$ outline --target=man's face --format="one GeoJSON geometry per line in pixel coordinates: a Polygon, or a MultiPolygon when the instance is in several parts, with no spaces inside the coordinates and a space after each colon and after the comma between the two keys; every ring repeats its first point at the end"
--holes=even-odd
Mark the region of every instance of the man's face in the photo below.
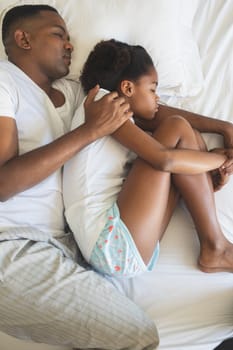
{"type": "Polygon", "coordinates": [[[31,20],[30,27],[30,35],[31,57],[38,66],[40,72],[50,79],[51,81],[63,77],[69,73],[69,66],[71,62],[71,55],[73,48],[69,40],[69,35],[64,21],[56,12],[48,11],[41,11],[40,16],[31,20]]]}

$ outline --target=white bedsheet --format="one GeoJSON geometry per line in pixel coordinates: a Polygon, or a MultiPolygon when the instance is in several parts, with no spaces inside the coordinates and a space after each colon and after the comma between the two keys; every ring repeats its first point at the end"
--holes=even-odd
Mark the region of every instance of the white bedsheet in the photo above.
{"type": "Polygon", "coordinates": [[[189,218],[182,208],[178,208],[175,213],[164,238],[161,244],[161,255],[158,264],[153,272],[144,275],[124,284],[124,287],[135,302],[141,305],[150,315],[155,320],[160,336],[160,344],[159,349],[168,350],[212,350],[224,339],[233,335],[233,276],[226,273],[210,274],[206,274],[198,270],[196,265],[199,249],[199,244],[195,234],[194,228],[189,218]]]}

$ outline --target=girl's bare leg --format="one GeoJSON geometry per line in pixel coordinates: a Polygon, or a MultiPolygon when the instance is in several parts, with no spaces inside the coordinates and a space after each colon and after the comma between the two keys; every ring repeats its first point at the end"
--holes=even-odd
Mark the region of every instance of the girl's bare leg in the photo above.
{"type": "MultiPolygon", "coordinates": [[[[144,161],[138,159],[126,180],[118,199],[118,203],[122,218],[129,229],[132,235],[145,263],[149,262],[156,243],[161,237],[170,219],[178,199],[178,192],[183,197],[194,221],[200,241],[200,250],[199,265],[202,270],[207,272],[226,271],[233,271],[233,245],[226,240],[222,232],[217,219],[214,200],[212,184],[208,174],[202,174],[193,176],[177,175],[171,175],[167,173],[158,171],[154,169],[144,161]]],[[[161,123],[154,133],[154,137],[168,147],[177,148],[181,148],[198,149],[202,148],[200,142],[192,128],[186,121],[179,117],[172,117],[172,124],[168,119],[161,123]]]]}
{"type": "MultiPolygon", "coordinates": [[[[172,175],[172,180],[174,184],[183,198],[190,212],[194,222],[200,242],[200,254],[198,262],[200,269],[206,272],[211,272],[226,271],[233,272],[233,246],[225,237],[222,231],[217,218],[214,196],[214,191],[210,174],[207,173],[193,176],[177,175],[172,175]]],[[[195,131],[198,148],[201,150],[206,150],[206,146],[203,139],[199,133],[195,131]]],[[[190,142],[187,143],[184,137],[180,143],[181,148],[189,148],[190,142]]]]}
{"type": "MultiPolygon", "coordinates": [[[[186,177],[185,175],[173,175],[173,182],[178,188],[192,216],[200,242],[200,254],[198,262],[200,269],[205,272],[215,272],[226,271],[233,272],[233,245],[225,238],[217,218],[216,211],[213,186],[210,174],[209,173],[199,175],[186,177]]],[[[206,146],[201,136],[198,132],[195,132],[200,151],[201,150],[206,150],[206,146]]]]}
{"type": "MultiPolygon", "coordinates": [[[[171,174],[156,170],[143,160],[137,158],[126,180],[118,197],[118,204],[122,219],[129,229],[133,238],[144,261],[148,263],[151,258],[157,242],[160,240],[170,220],[178,200],[179,196],[178,192],[171,182],[171,174]]],[[[171,125],[166,125],[162,128],[157,129],[155,137],[162,143],[168,147],[176,147],[180,139],[184,135],[189,141],[192,137],[196,146],[196,140],[192,128],[180,118],[178,118],[179,127],[171,129],[171,125]],[[160,137],[160,129],[163,130],[160,137]],[[179,130],[180,128],[188,131],[179,130]]]]}

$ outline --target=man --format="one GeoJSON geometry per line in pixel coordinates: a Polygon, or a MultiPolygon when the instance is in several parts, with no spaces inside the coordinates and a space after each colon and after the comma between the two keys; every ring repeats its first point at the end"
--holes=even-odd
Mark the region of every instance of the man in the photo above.
{"type": "Polygon", "coordinates": [[[76,106],[79,93],[77,88],[61,78],[68,73],[73,48],[71,44],[65,23],[56,10],[48,6],[27,5],[14,8],[7,13],[3,21],[2,36],[6,52],[9,60],[0,63],[0,237],[0,330],[17,337],[28,338],[38,342],[72,346],[76,348],[125,349],[155,349],[159,341],[155,325],[140,309],[124,296],[115,290],[112,284],[94,272],[78,265],[73,250],[74,244],[64,229],[63,206],[61,186],[61,168],[65,162],[86,145],[100,137],[111,133],[131,116],[128,104],[114,92],[100,101],[94,102],[98,87],[92,90],[85,106],[86,124],[69,133],[69,122],[76,106]]]}

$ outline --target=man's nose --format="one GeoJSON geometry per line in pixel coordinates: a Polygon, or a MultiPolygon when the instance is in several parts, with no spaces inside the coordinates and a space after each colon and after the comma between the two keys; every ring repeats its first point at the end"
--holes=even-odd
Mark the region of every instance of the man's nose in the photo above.
{"type": "Polygon", "coordinates": [[[67,40],[65,44],[66,51],[67,50],[69,50],[71,53],[74,49],[74,46],[72,45],[70,41],[67,40]]]}

